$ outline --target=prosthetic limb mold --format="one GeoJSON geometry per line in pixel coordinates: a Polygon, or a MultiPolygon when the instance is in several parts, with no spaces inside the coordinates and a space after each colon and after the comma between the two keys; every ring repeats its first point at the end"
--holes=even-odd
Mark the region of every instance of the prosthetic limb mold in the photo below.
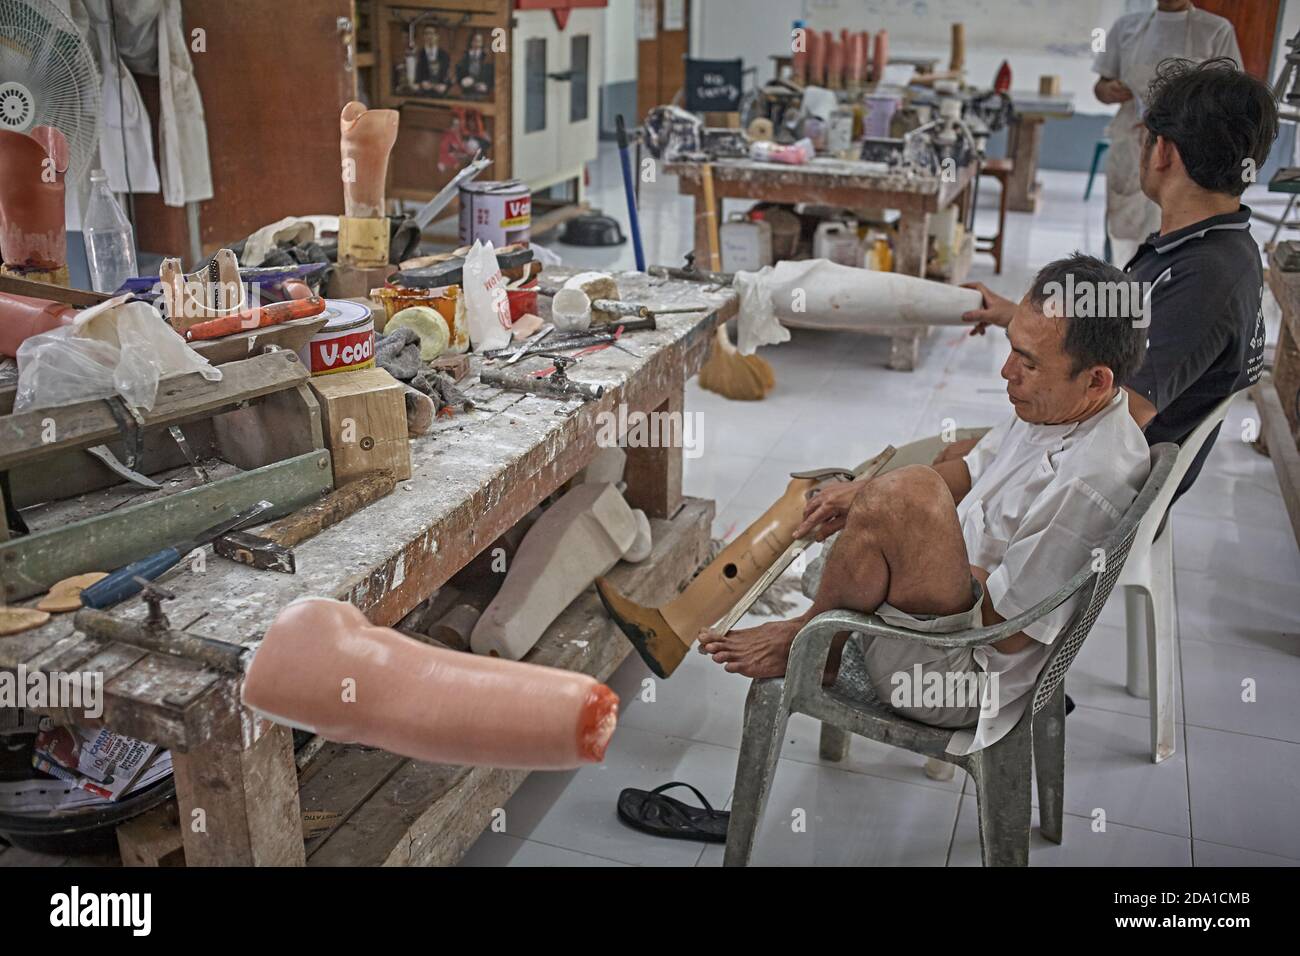
{"type": "Polygon", "coordinates": [[[16,357],[18,347],[29,337],[49,331],[63,324],[70,324],[77,311],[73,306],[47,300],[0,292],[0,356],[16,357]]]}
{"type": "Polygon", "coordinates": [[[37,279],[44,273],[66,286],[66,239],[64,205],[65,194],[64,179],[69,163],[69,148],[63,133],[51,126],[36,126],[30,134],[0,130],[0,253],[6,271],[37,279]]]}
{"type": "Polygon", "coordinates": [[[579,484],[543,513],[522,541],[500,590],[483,614],[470,637],[473,651],[515,660],[524,657],[560,613],[599,576],[609,571],[637,542],[637,520],[615,485],[596,483],[579,484]]]}
{"type": "Polygon", "coordinates": [[[601,760],[616,725],[618,696],[589,676],[563,670],[490,658],[428,646],[388,628],[372,625],[355,605],[323,598],[308,598],[286,606],[269,629],[248,670],[243,689],[243,704],[274,721],[309,730],[338,742],[358,742],[425,762],[513,769],[568,769],[601,760]]]}

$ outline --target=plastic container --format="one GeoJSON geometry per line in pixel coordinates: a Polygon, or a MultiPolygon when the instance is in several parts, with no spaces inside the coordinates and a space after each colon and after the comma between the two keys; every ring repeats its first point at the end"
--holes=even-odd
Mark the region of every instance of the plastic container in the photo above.
{"type": "Polygon", "coordinates": [[[863,253],[855,224],[836,221],[826,221],[818,224],[814,236],[814,257],[849,266],[861,266],[863,261],[863,253]]]}
{"type": "Polygon", "coordinates": [[[114,293],[129,279],[137,276],[137,264],[133,230],[131,224],[109,187],[105,171],[96,169],[91,174],[91,189],[86,211],[82,221],[82,233],[94,292],[114,293]]]}
{"type": "Polygon", "coordinates": [[[773,263],[772,225],[764,220],[761,213],[756,213],[752,220],[744,214],[736,214],[719,229],[723,272],[754,271],[773,263]]]}
{"type": "Polygon", "coordinates": [[[579,289],[566,289],[559,290],[552,299],[551,320],[559,332],[588,330],[591,323],[591,303],[589,297],[579,289]]]}

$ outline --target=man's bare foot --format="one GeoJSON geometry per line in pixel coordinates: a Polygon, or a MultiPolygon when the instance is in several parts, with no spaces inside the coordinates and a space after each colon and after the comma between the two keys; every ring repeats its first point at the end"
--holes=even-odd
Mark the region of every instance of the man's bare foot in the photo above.
{"type": "Polygon", "coordinates": [[[745,629],[734,629],[720,638],[705,630],[700,632],[700,653],[710,655],[716,663],[723,664],[726,671],[754,678],[767,678],[784,676],[791,646],[803,623],[800,618],[790,621],[776,621],[745,629]]]}

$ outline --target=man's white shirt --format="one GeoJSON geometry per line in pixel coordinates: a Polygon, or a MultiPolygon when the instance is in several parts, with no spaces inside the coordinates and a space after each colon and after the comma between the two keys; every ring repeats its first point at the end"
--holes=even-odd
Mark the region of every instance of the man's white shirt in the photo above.
{"type": "MultiPolygon", "coordinates": [[[[1150,451],[1142,432],[1128,411],[1126,393],[1120,389],[1107,407],[1083,422],[1060,425],[1027,424],[1015,414],[988,432],[965,457],[973,485],[957,508],[970,563],[989,571],[987,590],[995,610],[1008,621],[1054,593],[1084,566],[1106,556],[1097,553],[1140,490],[1150,471],[1150,451]]],[[[998,708],[995,716],[982,715],[976,728],[955,734],[947,749],[951,753],[969,753],[996,742],[1017,724],[1054,640],[1074,614],[1085,595],[1078,595],[1023,630],[1034,642],[1020,652],[1005,654],[990,646],[975,648],[975,661],[988,673],[998,673],[998,708]]]]}

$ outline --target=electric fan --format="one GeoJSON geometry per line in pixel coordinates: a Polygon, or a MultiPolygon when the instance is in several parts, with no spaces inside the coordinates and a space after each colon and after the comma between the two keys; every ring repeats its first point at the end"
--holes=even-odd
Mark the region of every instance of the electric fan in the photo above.
{"type": "Polygon", "coordinates": [[[78,182],[96,160],[100,103],[100,76],[90,49],[71,19],[50,0],[0,0],[0,129],[27,134],[33,127],[44,125],[56,127],[65,135],[69,149],[69,166],[65,181],[78,182]]]}

